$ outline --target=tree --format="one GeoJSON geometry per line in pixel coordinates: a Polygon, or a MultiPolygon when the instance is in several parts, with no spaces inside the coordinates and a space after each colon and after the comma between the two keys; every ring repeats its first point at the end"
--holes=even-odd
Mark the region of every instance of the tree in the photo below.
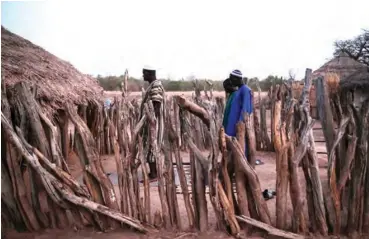
{"type": "Polygon", "coordinates": [[[343,52],[353,59],[366,65],[369,66],[369,31],[368,29],[364,29],[362,34],[361,34],[357,36],[353,39],[345,40],[339,40],[334,43],[335,49],[334,55],[337,56],[341,53],[343,52]]]}
{"type": "Polygon", "coordinates": [[[259,79],[257,77],[253,77],[248,79],[247,80],[247,84],[252,90],[256,91],[258,90],[258,86],[260,85],[259,83],[259,79]]]}
{"type": "Polygon", "coordinates": [[[285,79],[282,77],[275,76],[269,75],[267,78],[259,82],[261,90],[264,91],[268,91],[272,85],[282,84],[285,79]]]}

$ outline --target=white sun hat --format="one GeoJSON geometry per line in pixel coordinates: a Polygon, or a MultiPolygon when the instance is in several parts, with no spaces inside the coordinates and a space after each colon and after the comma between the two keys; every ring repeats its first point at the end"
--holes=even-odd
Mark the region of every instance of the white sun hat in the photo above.
{"type": "Polygon", "coordinates": [[[156,70],[153,66],[149,65],[146,65],[142,68],[145,70],[152,71],[156,71],[156,70]]]}

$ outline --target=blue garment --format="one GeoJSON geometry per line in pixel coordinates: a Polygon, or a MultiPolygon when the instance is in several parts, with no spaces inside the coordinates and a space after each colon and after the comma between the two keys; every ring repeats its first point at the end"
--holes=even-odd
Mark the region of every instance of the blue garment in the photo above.
{"type": "MultiPolygon", "coordinates": [[[[242,85],[234,94],[234,95],[230,109],[227,125],[225,132],[227,135],[235,137],[236,135],[236,125],[239,121],[243,121],[243,116],[245,112],[249,114],[251,114],[253,110],[252,99],[251,89],[245,85],[242,85]]],[[[246,149],[247,149],[246,145],[245,144],[246,149]]]]}
{"type": "Polygon", "coordinates": [[[111,104],[111,100],[108,98],[107,98],[104,103],[104,107],[107,109],[110,109],[111,104]]]}
{"type": "Polygon", "coordinates": [[[230,109],[227,127],[226,126],[225,132],[227,135],[236,137],[236,125],[239,121],[243,121],[243,116],[245,112],[251,114],[253,110],[252,99],[251,89],[246,86],[247,85],[242,85],[234,94],[236,95],[234,95],[230,109]]]}

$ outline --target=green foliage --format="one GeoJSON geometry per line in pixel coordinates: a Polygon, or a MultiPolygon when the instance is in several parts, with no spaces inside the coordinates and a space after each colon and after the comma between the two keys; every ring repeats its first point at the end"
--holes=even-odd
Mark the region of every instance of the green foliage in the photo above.
{"type": "Polygon", "coordinates": [[[263,80],[260,81],[257,77],[252,77],[254,78],[247,79],[247,85],[254,91],[258,91],[258,84],[261,90],[262,91],[268,91],[274,83],[274,85],[275,85],[284,83],[282,82],[287,80],[282,77],[281,77],[269,75],[268,77],[263,80]]]}
{"type": "MultiPolygon", "coordinates": [[[[273,84],[281,84],[285,79],[281,77],[269,75],[266,79],[260,81],[257,77],[249,78],[245,78],[245,82],[247,83],[249,87],[255,91],[258,91],[257,85],[259,84],[261,91],[268,91],[273,84]]],[[[161,79],[164,87],[166,91],[194,91],[194,86],[192,81],[182,80],[177,81],[165,79],[161,79]]],[[[121,90],[121,84],[125,76],[111,76],[103,77],[98,74],[97,79],[104,90],[109,91],[117,91],[121,90]]],[[[140,91],[142,87],[145,87],[145,84],[143,80],[139,80],[131,77],[128,80],[128,85],[127,87],[129,91],[140,91]]],[[[214,91],[223,91],[223,81],[212,81],[214,91]]],[[[209,89],[209,87],[205,80],[199,79],[198,81],[201,89],[209,89]]]]}
{"type": "Polygon", "coordinates": [[[346,40],[339,40],[334,43],[335,49],[334,55],[336,56],[341,55],[339,54],[343,52],[345,53],[351,58],[368,66],[369,66],[369,29],[363,29],[363,33],[357,36],[352,39],[346,40]]]}

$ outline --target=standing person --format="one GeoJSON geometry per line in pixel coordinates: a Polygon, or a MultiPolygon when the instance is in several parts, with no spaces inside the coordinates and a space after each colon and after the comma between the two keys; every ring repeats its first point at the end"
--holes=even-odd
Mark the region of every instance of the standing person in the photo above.
{"type": "MultiPolygon", "coordinates": [[[[143,80],[149,83],[149,85],[142,100],[140,111],[140,120],[144,114],[144,105],[151,101],[153,105],[156,119],[156,130],[155,135],[157,142],[158,150],[160,151],[162,147],[163,141],[164,130],[165,108],[165,92],[161,81],[156,78],[156,69],[147,66],[143,68],[143,80]]],[[[143,152],[147,152],[146,159],[149,165],[149,171],[150,169],[149,177],[151,181],[157,178],[157,173],[156,162],[153,156],[152,148],[150,144],[149,133],[149,126],[146,122],[142,131],[142,136],[144,141],[143,144],[146,149],[148,149],[143,152]]]]}
{"type": "Polygon", "coordinates": [[[223,82],[223,86],[226,93],[226,104],[224,112],[223,121],[223,125],[224,129],[226,129],[229,115],[230,109],[231,104],[236,91],[237,91],[237,87],[234,86],[233,87],[229,78],[228,78],[223,82]]]}
{"type": "MultiPolygon", "coordinates": [[[[241,71],[235,70],[230,73],[230,80],[232,85],[238,87],[238,90],[234,94],[228,117],[227,127],[225,128],[225,132],[227,135],[235,137],[236,135],[236,125],[239,121],[243,121],[244,119],[243,117],[245,113],[251,114],[253,110],[252,100],[252,93],[250,88],[244,83],[241,71]]],[[[245,152],[247,152],[246,149],[247,149],[245,144],[245,152]]]]}

